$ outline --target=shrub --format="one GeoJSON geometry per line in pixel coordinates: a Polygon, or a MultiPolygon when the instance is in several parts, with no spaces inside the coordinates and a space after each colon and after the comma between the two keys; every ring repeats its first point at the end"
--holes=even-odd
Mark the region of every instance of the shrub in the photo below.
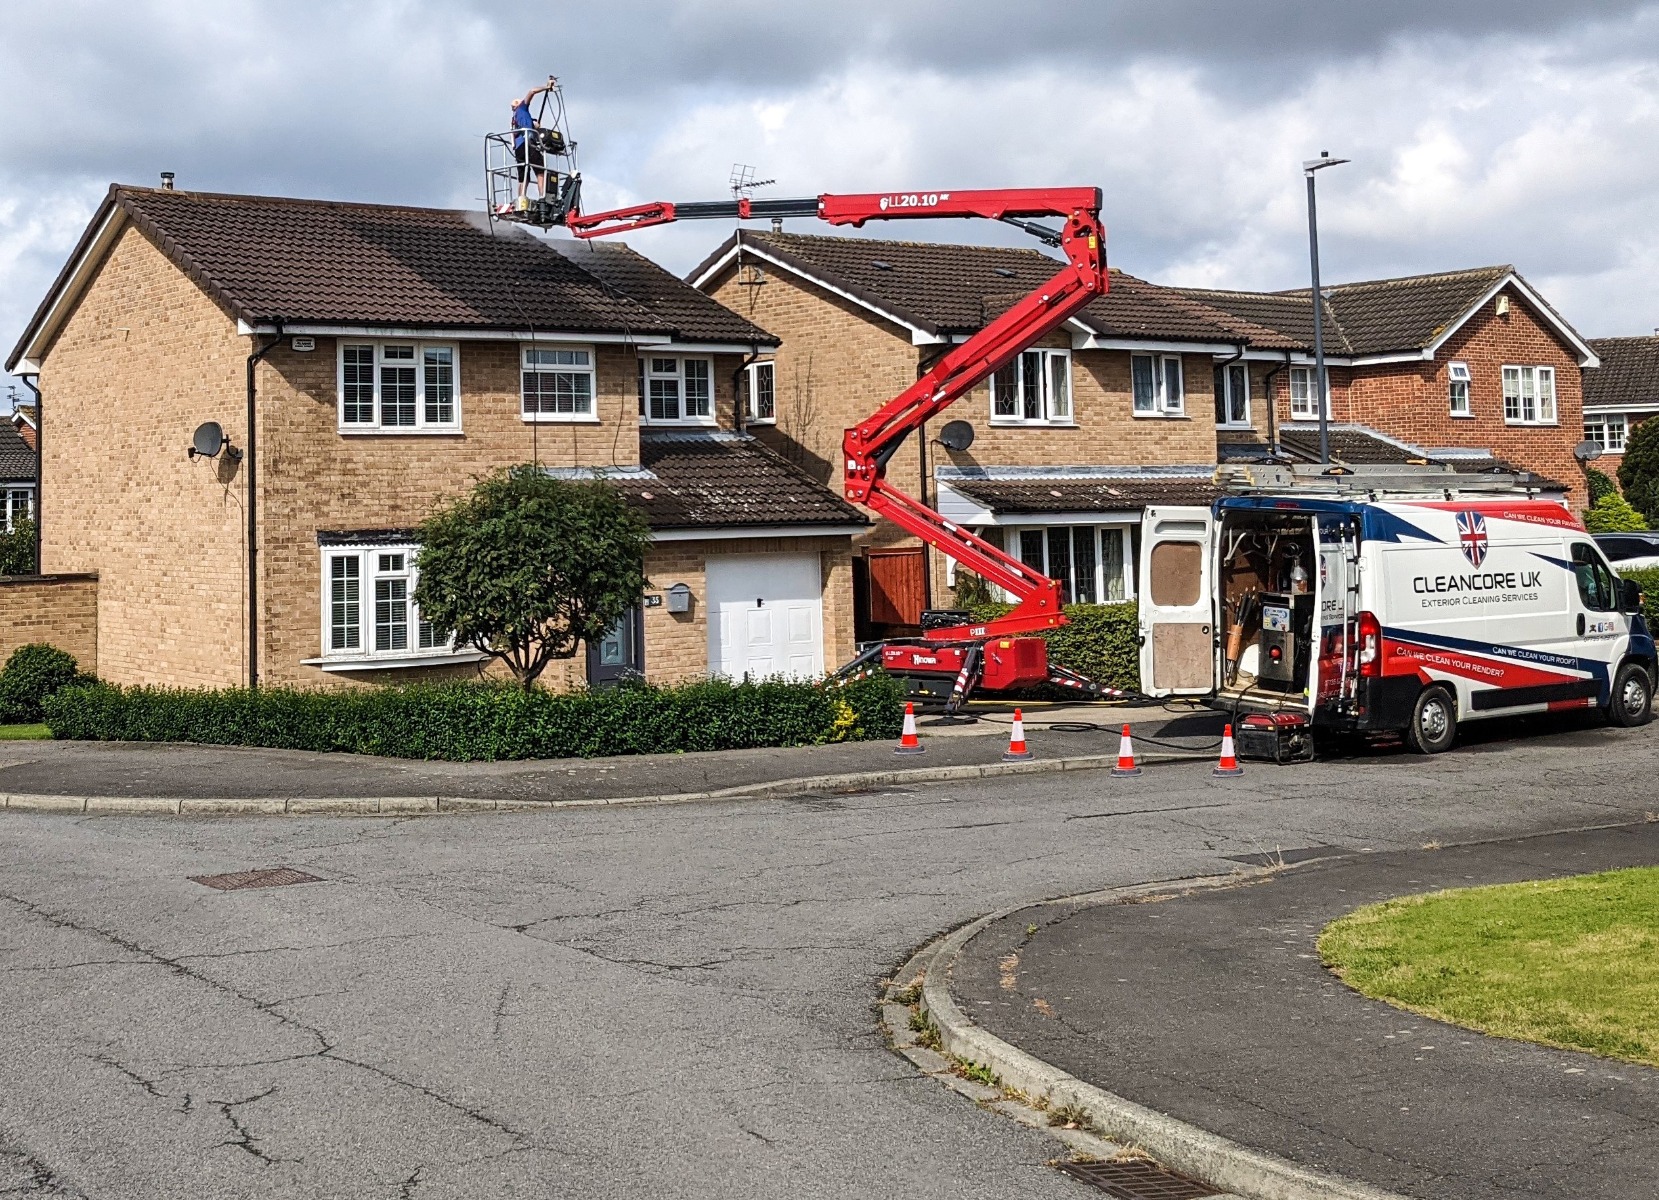
{"type": "Polygon", "coordinates": [[[1593,467],[1586,467],[1585,472],[1589,504],[1593,507],[1601,502],[1604,497],[1618,494],[1618,489],[1612,478],[1602,471],[1593,467]]]}
{"type": "Polygon", "coordinates": [[[1659,567],[1630,568],[1619,572],[1622,578],[1634,581],[1643,592],[1643,611],[1650,631],[1659,630],[1659,567]]]}
{"type": "MultiPolygon", "coordinates": [[[[1069,624],[1040,634],[1048,642],[1050,661],[1080,673],[1097,683],[1127,691],[1139,691],[1139,652],[1138,609],[1134,602],[1102,605],[1067,605],[1063,610],[1069,624]]],[[[976,620],[987,620],[1010,612],[1010,605],[990,603],[977,606],[972,610],[976,620]]],[[[1065,694],[1073,696],[1077,694],[1067,689],[1065,694]]]]}
{"type": "Polygon", "coordinates": [[[1618,470],[1618,477],[1625,499],[1644,516],[1650,525],[1659,523],[1659,421],[1647,420],[1637,425],[1628,437],[1618,470]]]}
{"type": "Polygon", "coordinates": [[[1584,523],[1587,531],[1593,534],[1606,533],[1641,532],[1650,528],[1642,515],[1615,491],[1595,502],[1585,514],[1584,523]]]}
{"type": "Polygon", "coordinates": [[[334,691],[279,689],[207,691],[83,684],[61,689],[45,704],[45,719],[54,736],[61,739],[163,741],[344,752],[454,761],[583,757],[645,753],[787,746],[897,737],[902,723],[902,696],[896,681],[880,674],[837,688],[804,682],[707,680],[668,688],[638,683],[611,689],[559,693],[495,683],[433,684],[334,691]]]}
{"type": "Polygon", "coordinates": [[[9,658],[0,674],[0,724],[38,723],[42,718],[42,702],[54,693],[79,678],[77,660],[71,655],[48,644],[36,643],[19,647],[9,658]]]}
{"type": "Polygon", "coordinates": [[[36,573],[35,550],[35,526],[32,520],[17,520],[9,532],[0,529],[0,576],[15,575],[31,575],[36,573]]]}

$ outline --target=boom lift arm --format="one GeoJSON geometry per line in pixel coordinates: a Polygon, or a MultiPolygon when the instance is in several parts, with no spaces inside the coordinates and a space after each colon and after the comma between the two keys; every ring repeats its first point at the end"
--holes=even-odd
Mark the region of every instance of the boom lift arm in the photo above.
{"type": "Polygon", "coordinates": [[[940,515],[887,482],[884,467],[911,433],[1108,290],[1099,188],[1063,188],[829,195],[808,199],[750,199],[689,203],[655,202],[591,214],[570,211],[562,221],[574,236],[589,239],[682,220],[814,216],[832,225],[862,227],[867,221],[950,217],[995,219],[1013,224],[1062,249],[1068,262],[1054,277],[938,359],[920,380],[844,435],[845,496],[889,519],[1016,598],[1016,607],[1003,617],[985,623],[926,630],[930,642],[975,642],[1063,625],[1060,584],[940,515]],[[1065,226],[1056,231],[1029,218],[1062,217],[1065,226]]]}

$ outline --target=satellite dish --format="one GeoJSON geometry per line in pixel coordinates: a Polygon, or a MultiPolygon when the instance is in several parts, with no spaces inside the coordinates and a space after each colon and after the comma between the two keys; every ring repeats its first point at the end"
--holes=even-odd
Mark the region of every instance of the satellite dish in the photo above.
{"type": "Polygon", "coordinates": [[[1587,439],[1574,446],[1573,455],[1579,462],[1589,462],[1599,458],[1604,452],[1602,447],[1593,440],[1587,439]]]}
{"type": "Polygon", "coordinates": [[[951,421],[944,425],[939,434],[937,441],[950,451],[957,452],[965,451],[971,447],[975,438],[974,426],[968,421],[959,419],[951,421]]]}
{"type": "Polygon", "coordinates": [[[198,426],[194,432],[189,457],[194,458],[198,456],[210,458],[217,457],[229,440],[219,423],[210,421],[198,426]]]}

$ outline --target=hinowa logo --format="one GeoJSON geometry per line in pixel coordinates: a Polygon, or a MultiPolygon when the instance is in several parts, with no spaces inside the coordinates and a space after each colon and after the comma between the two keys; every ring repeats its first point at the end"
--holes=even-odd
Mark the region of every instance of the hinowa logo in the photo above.
{"type": "Polygon", "coordinates": [[[1488,553],[1489,544],[1484,515],[1474,511],[1466,511],[1457,514],[1456,520],[1462,552],[1474,568],[1481,566],[1488,553]]]}

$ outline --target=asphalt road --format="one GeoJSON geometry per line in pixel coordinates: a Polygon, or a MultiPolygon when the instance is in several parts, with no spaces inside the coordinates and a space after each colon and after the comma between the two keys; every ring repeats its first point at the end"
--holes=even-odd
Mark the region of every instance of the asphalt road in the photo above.
{"type": "Polygon", "coordinates": [[[847,795],[641,808],[396,819],[71,817],[10,812],[0,819],[0,1196],[171,1197],[845,1197],[1075,1197],[1095,1194],[1046,1167],[1055,1143],[950,1094],[883,1047],[872,1008],[877,982],[931,935],[1007,904],[1110,886],[1228,869],[1227,855],[1320,843],[1388,850],[1638,819],[1654,807],[1659,732],[1592,729],[1512,741],[1500,736],[1432,761],[1402,755],[1282,768],[1252,766],[1243,780],[1211,780],[1206,762],[1155,766],[1133,781],[1091,771],[847,795]],[[280,864],[307,870],[324,881],[270,890],[213,892],[186,877],[280,864]]]}

